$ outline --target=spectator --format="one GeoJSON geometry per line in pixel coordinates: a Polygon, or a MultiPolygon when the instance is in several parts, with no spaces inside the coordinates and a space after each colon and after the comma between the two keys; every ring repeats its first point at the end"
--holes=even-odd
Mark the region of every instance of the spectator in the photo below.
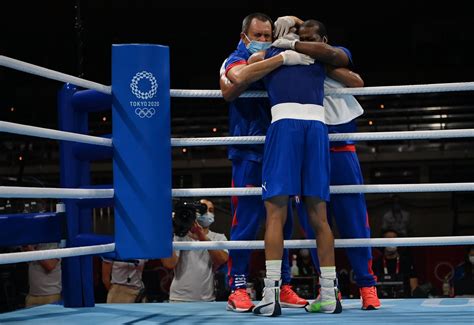
{"type": "MultiPolygon", "coordinates": [[[[216,297],[215,295],[214,272],[223,264],[227,262],[228,258],[228,250],[187,250],[185,251],[174,251],[171,257],[162,259],[163,265],[170,269],[174,269],[174,277],[171,284],[170,291],[170,301],[174,302],[199,301],[215,301],[216,297]]],[[[226,241],[227,239],[224,234],[212,232],[209,227],[214,221],[214,206],[211,201],[202,199],[200,203],[205,205],[204,209],[205,213],[200,214],[195,210],[192,211],[197,217],[191,229],[182,237],[174,235],[174,241],[226,241]]],[[[174,217],[179,218],[180,212],[176,211],[174,217]]]]}
{"type": "MultiPolygon", "coordinates": [[[[47,260],[42,260],[29,262],[28,265],[29,292],[25,300],[25,307],[47,304],[58,302],[61,300],[62,283],[61,282],[61,259],[49,259],[47,260]]],[[[46,243],[42,244],[22,246],[23,251],[43,250],[59,248],[57,243],[46,243]]]]}
{"type": "Polygon", "coordinates": [[[299,250],[299,259],[297,260],[298,264],[299,274],[301,276],[316,276],[317,274],[314,267],[309,249],[305,248],[299,250]]]}
{"type": "MultiPolygon", "coordinates": [[[[414,266],[409,251],[397,248],[396,246],[391,246],[383,248],[383,255],[374,260],[373,270],[378,279],[378,295],[382,298],[395,298],[412,297],[413,292],[418,286],[418,280],[414,266]]],[[[388,229],[383,232],[382,237],[385,238],[394,238],[398,237],[398,233],[394,230],[388,229]]]]}
{"type": "Polygon", "coordinates": [[[102,280],[108,292],[107,297],[107,303],[131,303],[146,302],[145,293],[145,287],[142,278],[142,274],[146,260],[142,259],[123,261],[103,259],[102,264],[102,280]]]}
{"type": "Polygon", "coordinates": [[[467,296],[474,297],[474,246],[469,246],[467,249],[464,262],[463,262],[455,268],[454,279],[453,277],[454,292],[455,296],[467,296]]]}
{"type": "Polygon", "coordinates": [[[402,209],[400,203],[400,197],[397,195],[392,195],[392,204],[391,208],[383,216],[382,225],[381,229],[392,229],[396,231],[401,237],[406,236],[410,233],[409,225],[410,223],[410,213],[407,211],[402,209]]]}

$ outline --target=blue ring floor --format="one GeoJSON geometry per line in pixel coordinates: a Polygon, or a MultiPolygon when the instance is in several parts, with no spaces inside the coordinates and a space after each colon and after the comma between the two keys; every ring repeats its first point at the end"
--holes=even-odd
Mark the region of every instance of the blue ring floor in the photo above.
{"type": "Polygon", "coordinates": [[[60,305],[46,305],[0,314],[0,324],[138,324],[229,324],[234,321],[243,324],[287,324],[291,323],[304,324],[336,324],[340,325],[348,323],[355,324],[449,324],[474,324],[474,298],[449,298],[445,299],[388,299],[382,300],[382,306],[379,310],[367,311],[360,310],[360,300],[343,300],[343,312],[339,314],[324,314],[308,313],[301,309],[283,309],[280,317],[263,317],[254,315],[250,313],[236,313],[225,310],[226,302],[172,303],[115,304],[98,304],[94,307],[88,308],[65,308],[60,305]]]}

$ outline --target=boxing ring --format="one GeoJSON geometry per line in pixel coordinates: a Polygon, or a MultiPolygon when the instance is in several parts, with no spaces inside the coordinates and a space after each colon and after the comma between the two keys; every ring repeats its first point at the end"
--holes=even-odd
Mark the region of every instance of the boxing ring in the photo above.
{"type": "Polygon", "coordinates": [[[50,324],[54,322],[68,324],[83,324],[87,322],[97,324],[226,324],[237,322],[244,324],[288,324],[293,322],[300,324],[424,324],[445,324],[449,322],[455,324],[472,324],[474,312],[474,299],[460,298],[445,299],[381,299],[382,307],[378,310],[369,312],[360,309],[360,302],[356,300],[342,300],[343,312],[339,314],[318,314],[308,313],[301,309],[284,309],[282,315],[278,317],[259,317],[249,313],[237,313],[225,311],[226,302],[186,303],[108,304],[99,304],[94,307],[80,308],[67,308],[57,305],[47,305],[0,314],[0,324],[50,324]]]}
{"type": "MultiPolygon", "coordinates": [[[[0,121],[0,131],[61,141],[61,188],[0,187],[0,198],[61,198],[66,204],[48,218],[35,218],[28,215],[8,215],[0,218],[0,245],[5,246],[39,243],[52,240],[65,242],[64,248],[42,251],[0,254],[0,264],[14,263],[53,258],[63,258],[63,287],[64,305],[47,305],[0,314],[0,323],[48,323],[52,322],[79,323],[90,321],[97,323],[220,323],[237,320],[247,323],[258,322],[287,323],[291,321],[306,323],[321,321],[328,324],[337,322],[368,323],[394,322],[426,323],[472,323],[474,318],[474,298],[382,300],[382,309],[372,312],[362,311],[358,300],[343,300],[343,313],[336,315],[310,314],[301,309],[284,309],[282,316],[269,319],[245,313],[241,314],[224,311],[226,302],[167,304],[94,304],[92,282],[92,255],[108,255],[124,259],[137,258],[154,259],[170,256],[173,248],[183,250],[216,249],[263,249],[263,241],[241,242],[237,241],[184,243],[172,243],[171,208],[172,197],[225,196],[261,195],[261,188],[223,188],[171,189],[171,146],[205,146],[264,143],[264,136],[195,138],[170,138],[170,97],[205,98],[222,98],[220,91],[169,89],[169,49],[162,45],[113,45],[112,50],[112,86],[103,85],[6,57],[0,55],[0,65],[66,83],[58,97],[60,131],[0,121]],[[92,208],[113,205],[115,210],[115,238],[92,235],[90,217],[92,208]],[[106,110],[111,106],[113,116],[113,135],[100,137],[88,136],[87,113],[106,110]],[[114,185],[91,185],[89,161],[113,158],[114,185]],[[40,235],[20,237],[6,235],[13,225],[22,229],[34,229],[40,235]]],[[[331,186],[331,193],[385,193],[474,191],[474,183],[431,183],[424,184],[347,185],[331,186]]],[[[474,244],[474,235],[448,237],[351,239],[340,239],[335,242],[336,247],[434,246],[474,244]]],[[[474,137],[474,129],[456,130],[330,134],[330,141],[356,140],[387,141],[474,137]]],[[[326,95],[374,95],[474,91],[474,82],[464,83],[335,89],[326,90],[326,95]]],[[[286,240],[285,248],[307,248],[316,246],[314,240],[286,240]]],[[[265,92],[246,92],[241,97],[265,97],[265,92]]]]}

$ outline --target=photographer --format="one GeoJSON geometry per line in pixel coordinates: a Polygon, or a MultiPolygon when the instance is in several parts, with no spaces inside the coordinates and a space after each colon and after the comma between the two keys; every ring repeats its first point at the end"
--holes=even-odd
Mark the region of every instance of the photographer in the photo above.
{"type": "MultiPolygon", "coordinates": [[[[197,250],[187,251],[174,251],[171,257],[161,259],[164,266],[170,269],[174,269],[174,277],[170,289],[170,302],[198,301],[215,301],[214,275],[214,271],[228,260],[228,250],[197,250]]],[[[214,207],[211,201],[202,199],[198,202],[191,203],[185,202],[176,204],[173,220],[174,234],[175,232],[174,241],[222,241],[227,240],[224,234],[215,233],[209,230],[209,226],[214,222],[214,207]]]]}

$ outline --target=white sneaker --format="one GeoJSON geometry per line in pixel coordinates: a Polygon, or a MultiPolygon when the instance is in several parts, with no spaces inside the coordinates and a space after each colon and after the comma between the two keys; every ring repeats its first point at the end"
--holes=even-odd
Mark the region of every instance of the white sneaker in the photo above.
{"type": "Polygon", "coordinates": [[[253,312],[254,314],[262,316],[277,316],[281,315],[280,296],[280,287],[281,281],[276,281],[269,279],[265,278],[264,281],[265,286],[263,290],[263,296],[261,301],[254,307],[253,312]]]}
{"type": "Polygon", "coordinates": [[[342,305],[340,301],[338,296],[339,292],[337,287],[332,288],[321,288],[320,294],[314,302],[304,308],[307,312],[318,313],[331,313],[336,314],[342,312],[342,305]]]}

